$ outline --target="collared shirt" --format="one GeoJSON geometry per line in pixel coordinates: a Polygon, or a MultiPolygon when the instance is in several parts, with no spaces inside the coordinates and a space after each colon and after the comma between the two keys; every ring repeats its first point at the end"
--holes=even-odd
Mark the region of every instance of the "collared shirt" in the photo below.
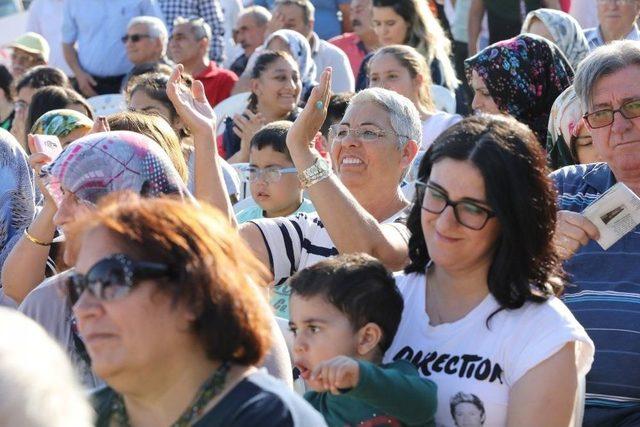
{"type": "Polygon", "coordinates": [[[61,69],[68,75],[73,75],[72,71],[64,58],[62,47],[63,4],[64,0],[34,0],[30,5],[28,10],[27,31],[35,32],[43,36],[49,44],[51,50],[48,64],[61,69]]]}
{"type": "Polygon", "coordinates": [[[218,63],[222,63],[224,56],[224,29],[222,7],[219,0],[159,0],[161,8],[165,18],[169,34],[172,34],[174,20],[178,17],[182,17],[186,18],[193,17],[201,17],[211,26],[212,36],[210,43],[209,57],[218,63]]]}
{"type": "Polygon", "coordinates": [[[220,68],[211,60],[208,65],[203,71],[197,75],[193,76],[196,80],[202,81],[207,99],[212,107],[230,96],[233,87],[238,78],[234,73],[228,70],[220,68]]]}
{"type": "Polygon", "coordinates": [[[330,39],[329,42],[342,50],[346,55],[350,63],[352,72],[355,79],[365,56],[369,53],[358,35],[354,33],[347,33],[330,39]]]}
{"type": "MultiPolygon", "coordinates": [[[[632,425],[634,418],[640,411],[640,389],[637,382],[640,377],[640,278],[640,225],[636,227],[607,250],[603,250],[595,241],[591,240],[577,251],[564,265],[570,284],[565,287],[564,302],[587,332],[595,344],[596,351],[594,363],[586,378],[586,404],[584,416],[584,425],[622,425],[625,417],[630,416],[628,425],[632,425]]],[[[558,191],[558,209],[580,213],[617,182],[609,166],[603,162],[594,164],[568,166],[553,172],[551,176],[558,191]]]]}
{"type": "Polygon", "coordinates": [[[125,74],[133,67],[128,59],[121,38],[126,33],[128,24],[131,19],[138,16],[154,16],[162,18],[162,14],[155,0],[66,0],[64,5],[62,33],[62,42],[68,44],[77,43],[78,58],[81,68],[92,75],[102,77],[120,76],[125,74]]]}
{"type": "MultiPolygon", "coordinates": [[[[591,51],[598,47],[606,44],[603,37],[599,26],[597,27],[584,30],[585,37],[586,37],[591,51]]],[[[635,23],[632,29],[623,40],[632,40],[636,41],[640,40],[640,31],[635,23]]]]}
{"type": "Polygon", "coordinates": [[[318,79],[325,68],[329,66],[332,67],[332,74],[331,89],[333,93],[348,92],[353,92],[355,89],[355,79],[348,59],[346,55],[342,50],[328,42],[319,38],[317,34],[314,32],[310,41],[312,52],[312,57],[316,65],[318,75],[318,79]]]}

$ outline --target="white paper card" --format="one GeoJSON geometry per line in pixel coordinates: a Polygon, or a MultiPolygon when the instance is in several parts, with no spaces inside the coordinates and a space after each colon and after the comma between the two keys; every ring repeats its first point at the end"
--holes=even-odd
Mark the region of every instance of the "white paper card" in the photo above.
{"type": "Polygon", "coordinates": [[[592,222],[599,229],[600,237],[597,242],[605,251],[626,234],[634,229],[640,222],[640,198],[634,193],[623,183],[617,183],[608,190],[599,198],[581,213],[592,222]]]}

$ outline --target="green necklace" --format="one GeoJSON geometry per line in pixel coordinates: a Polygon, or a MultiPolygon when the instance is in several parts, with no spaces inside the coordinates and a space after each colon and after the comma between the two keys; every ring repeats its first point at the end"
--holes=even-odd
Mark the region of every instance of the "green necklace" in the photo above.
{"type": "MultiPolygon", "coordinates": [[[[200,388],[191,406],[184,411],[178,420],[171,425],[171,427],[184,427],[193,425],[194,421],[202,416],[202,412],[209,402],[221,392],[224,387],[227,375],[231,367],[229,362],[223,362],[220,366],[203,384],[200,388]]],[[[111,411],[112,417],[119,427],[130,427],[131,426],[124,402],[123,398],[120,394],[116,394],[111,411]]]]}

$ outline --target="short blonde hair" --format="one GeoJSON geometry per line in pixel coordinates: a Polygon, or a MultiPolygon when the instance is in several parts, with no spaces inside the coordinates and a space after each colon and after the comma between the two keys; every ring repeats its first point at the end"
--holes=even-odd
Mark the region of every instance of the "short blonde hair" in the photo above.
{"type": "Polygon", "coordinates": [[[0,307],[0,334],[0,401],[0,425],[6,426],[37,427],[88,427],[93,426],[93,412],[86,399],[69,360],[60,348],[37,323],[16,311],[0,307]]]}

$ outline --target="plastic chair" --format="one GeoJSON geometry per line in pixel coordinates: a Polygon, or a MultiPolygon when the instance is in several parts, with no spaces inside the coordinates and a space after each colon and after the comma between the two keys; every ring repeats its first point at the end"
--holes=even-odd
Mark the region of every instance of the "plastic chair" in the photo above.
{"type": "Polygon", "coordinates": [[[222,126],[226,117],[232,117],[236,114],[242,113],[246,109],[249,97],[252,92],[242,92],[225,99],[214,107],[214,111],[217,119],[216,127],[217,131],[216,134],[219,135],[222,131],[222,126]]]}
{"type": "Polygon", "coordinates": [[[237,172],[240,179],[240,190],[238,194],[238,202],[234,206],[234,210],[236,213],[250,205],[249,203],[237,209],[236,208],[243,200],[250,196],[249,183],[247,177],[246,171],[250,163],[229,163],[237,172]]]}
{"type": "Polygon", "coordinates": [[[87,99],[88,104],[91,106],[95,116],[105,116],[111,114],[122,112],[127,110],[127,106],[123,94],[107,94],[105,95],[99,95],[87,99]]]}
{"type": "Polygon", "coordinates": [[[431,95],[435,105],[437,109],[453,114],[456,112],[456,101],[455,94],[448,89],[440,85],[432,84],[431,87],[431,95]]]}

